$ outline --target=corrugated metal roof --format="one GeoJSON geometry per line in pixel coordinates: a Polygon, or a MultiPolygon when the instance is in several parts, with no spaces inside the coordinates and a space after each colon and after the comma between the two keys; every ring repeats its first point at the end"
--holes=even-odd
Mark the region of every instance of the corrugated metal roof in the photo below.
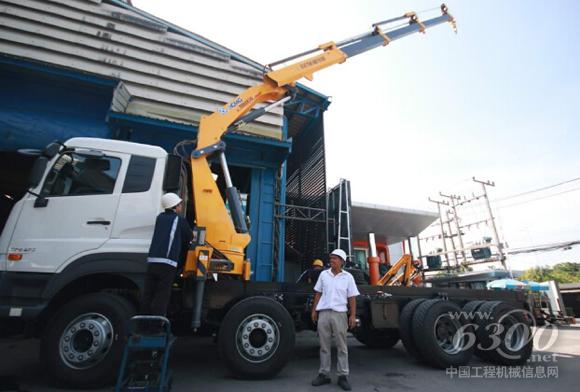
{"type": "MultiPolygon", "coordinates": [[[[115,111],[188,124],[197,124],[201,116],[212,112],[232,99],[246,88],[260,82],[262,73],[253,64],[234,52],[218,51],[220,45],[174,32],[176,27],[157,19],[144,17],[143,12],[126,5],[121,6],[100,1],[62,0],[0,0],[0,53],[28,60],[41,62],[78,71],[122,80],[122,84],[116,89],[111,108],[115,111]]],[[[244,132],[281,139],[282,107],[273,112],[263,116],[257,121],[246,126],[244,132]]]]}
{"type": "MultiPolygon", "coordinates": [[[[193,39],[196,41],[206,45],[220,53],[224,53],[233,58],[245,64],[247,64],[257,69],[262,73],[264,66],[236,52],[229,48],[227,48],[200,35],[189,31],[155,16],[150,14],[131,5],[126,0],[105,0],[103,1],[118,5],[121,7],[130,9],[150,20],[156,21],[166,26],[173,31],[193,39]]],[[[102,0],[90,0],[100,3],[102,0]]]]}

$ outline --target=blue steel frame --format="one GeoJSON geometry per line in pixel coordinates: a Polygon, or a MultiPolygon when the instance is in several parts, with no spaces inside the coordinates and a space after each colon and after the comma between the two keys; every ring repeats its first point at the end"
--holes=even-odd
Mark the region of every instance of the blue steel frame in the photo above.
{"type": "MultiPolygon", "coordinates": [[[[278,231],[279,235],[278,242],[278,254],[277,267],[278,265],[276,280],[279,282],[284,282],[285,278],[285,218],[279,218],[276,223],[278,224],[278,231]]],[[[280,176],[279,201],[280,205],[277,206],[276,214],[281,217],[284,212],[284,207],[286,203],[286,187],[287,171],[286,173],[287,163],[285,159],[280,168],[280,176]]],[[[287,140],[288,136],[288,120],[286,116],[283,116],[283,140],[287,140]]]]}

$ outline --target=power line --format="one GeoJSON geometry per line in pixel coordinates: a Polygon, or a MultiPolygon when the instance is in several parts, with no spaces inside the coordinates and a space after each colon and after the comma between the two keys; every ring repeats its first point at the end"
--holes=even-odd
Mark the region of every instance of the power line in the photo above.
{"type": "Polygon", "coordinates": [[[510,204],[505,206],[500,206],[496,208],[500,209],[503,209],[513,207],[519,205],[528,203],[548,198],[580,190],[580,187],[577,187],[560,192],[544,196],[515,203],[510,204]]]}
{"type": "MultiPolygon", "coordinates": [[[[580,176],[572,179],[555,184],[532,190],[509,196],[497,199],[491,200],[491,202],[499,202],[518,197],[537,192],[553,188],[580,180],[580,176]]],[[[578,187],[555,193],[551,194],[514,203],[507,205],[495,207],[498,209],[503,209],[544,199],[564,194],[575,191],[580,190],[580,187],[578,187]]],[[[463,215],[473,216],[474,215],[473,211],[463,212],[463,215]]],[[[476,201],[472,207],[479,207],[483,202],[476,201]]]]}
{"type": "Polygon", "coordinates": [[[526,253],[545,252],[568,248],[576,245],[580,244],[580,240],[576,240],[574,241],[570,241],[552,244],[537,245],[526,247],[521,248],[517,248],[510,250],[508,248],[507,253],[510,255],[522,254],[526,253]]]}
{"type": "Polygon", "coordinates": [[[580,177],[579,177],[568,180],[555,184],[536,189],[524,192],[509,196],[493,200],[494,202],[498,202],[522,196],[524,195],[533,193],[538,192],[556,187],[569,183],[580,180],[580,177]]]}

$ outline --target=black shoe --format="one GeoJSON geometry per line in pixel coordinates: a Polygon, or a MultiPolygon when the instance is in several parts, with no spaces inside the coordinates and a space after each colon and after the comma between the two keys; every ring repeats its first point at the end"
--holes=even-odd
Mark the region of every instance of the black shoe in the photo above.
{"type": "Polygon", "coordinates": [[[346,391],[350,391],[351,389],[351,387],[347,378],[348,377],[343,375],[338,377],[337,383],[342,389],[346,391]]]}
{"type": "Polygon", "coordinates": [[[331,380],[329,376],[323,374],[319,374],[312,382],[312,386],[320,386],[326,384],[331,383],[331,380]]]}

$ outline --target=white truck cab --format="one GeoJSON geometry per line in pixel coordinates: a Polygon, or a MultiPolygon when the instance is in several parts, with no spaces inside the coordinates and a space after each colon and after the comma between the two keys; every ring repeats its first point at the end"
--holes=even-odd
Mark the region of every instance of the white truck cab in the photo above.
{"type": "Polygon", "coordinates": [[[18,272],[59,273],[76,259],[93,253],[115,252],[146,253],[151,239],[156,215],[160,212],[164,170],[168,155],[162,148],[121,141],[87,138],[74,138],[65,143],[66,147],[49,161],[40,183],[22,198],[14,207],[3,231],[0,242],[0,256],[5,263],[4,270],[18,272]]]}
{"type": "Polygon", "coordinates": [[[164,192],[176,189],[179,181],[180,158],[169,154],[159,147],[128,142],[93,138],[73,138],[62,144],[50,144],[37,158],[30,177],[31,189],[13,206],[0,237],[0,324],[34,324],[33,333],[42,336],[42,353],[53,374],[75,386],[96,385],[104,375],[114,374],[122,347],[120,343],[126,318],[137,310],[139,289],[143,286],[147,254],[153,232],[156,217],[161,211],[161,197],[164,192]]]}

